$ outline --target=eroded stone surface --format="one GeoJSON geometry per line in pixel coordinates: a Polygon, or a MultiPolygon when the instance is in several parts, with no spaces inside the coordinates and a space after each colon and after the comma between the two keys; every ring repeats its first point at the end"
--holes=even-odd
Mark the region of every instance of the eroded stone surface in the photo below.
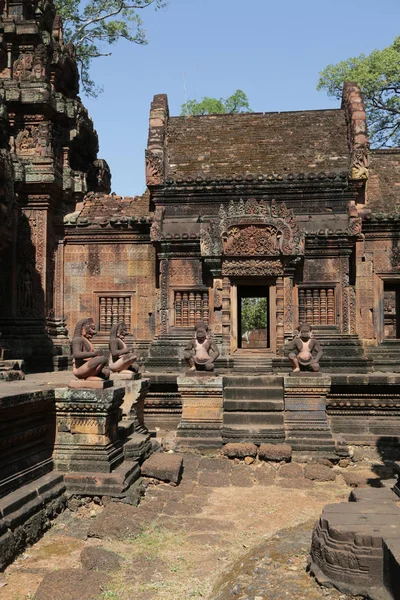
{"type": "Polygon", "coordinates": [[[158,452],[160,453],[155,453],[151,456],[142,464],[141,468],[142,476],[149,477],[169,482],[178,483],[181,476],[183,465],[182,456],[177,454],[164,453],[158,452]]]}

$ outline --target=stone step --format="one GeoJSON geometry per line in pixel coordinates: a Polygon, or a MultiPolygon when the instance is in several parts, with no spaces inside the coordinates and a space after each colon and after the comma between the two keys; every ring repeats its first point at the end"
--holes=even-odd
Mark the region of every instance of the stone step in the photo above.
{"type": "Polygon", "coordinates": [[[284,407],[283,399],[279,400],[269,400],[248,399],[244,400],[224,399],[224,411],[239,411],[243,412],[248,411],[264,412],[275,411],[283,411],[284,407]]]}
{"type": "Polygon", "coordinates": [[[282,400],[283,396],[283,387],[234,387],[230,386],[224,388],[224,398],[227,400],[266,400],[270,401],[277,400],[282,400]]]}
{"type": "Polygon", "coordinates": [[[261,429],[256,429],[228,426],[230,427],[223,426],[222,431],[222,440],[224,444],[229,443],[242,443],[249,442],[257,444],[268,443],[281,443],[285,441],[285,432],[283,427],[271,426],[265,426],[261,429]]]}
{"type": "Polygon", "coordinates": [[[249,387],[254,388],[258,388],[281,387],[283,391],[283,376],[271,375],[248,376],[236,375],[227,375],[223,376],[223,380],[224,388],[247,388],[249,387]]]}
{"type": "Polygon", "coordinates": [[[247,426],[251,424],[252,429],[261,429],[271,425],[279,425],[284,423],[284,419],[283,412],[274,411],[266,412],[255,411],[253,412],[247,412],[239,411],[237,412],[224,412],[223,421],[224,426],[238,425],[243,428],[243,424],[247,426]]]}

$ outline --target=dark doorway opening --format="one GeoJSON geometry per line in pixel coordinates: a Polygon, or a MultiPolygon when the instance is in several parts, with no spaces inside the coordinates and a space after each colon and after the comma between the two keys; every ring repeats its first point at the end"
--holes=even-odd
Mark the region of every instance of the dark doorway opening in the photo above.
{"type": "Polygon", "coordinates": [[[400,285],[395,283],[385,282],[384,285],[384,335],[385,339],[400,339],[400,285]]]}
{"type": "Polygon", "coordinates": [[[265,349],[270,347],[269,322],[269,286],[240,286],[238,289],[238,347],[244,349],[265,349]]]}

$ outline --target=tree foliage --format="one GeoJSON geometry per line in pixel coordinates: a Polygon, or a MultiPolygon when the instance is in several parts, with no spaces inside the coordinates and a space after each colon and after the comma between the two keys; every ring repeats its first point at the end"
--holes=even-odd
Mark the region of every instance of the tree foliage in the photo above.
{"type": "Polygon", "coordinates": [[[241,324],[242,334],[257,329],[265,329],[267,325],[267,298],[243,298],[241,302],[241,324]]]}
{"type": "Polygon", "coordinates": [[[400,145],[400,36],[398,36],[391,45],[381,50],[375,50],[368,55],[361,54],[360,56],[347,59],[335,64],[330,64],[321,72],[317,88],[326,90],[328,95],[340,98],[344,81],[353,81],[358,83],[364,95],[371,141],[377,147],[400,145]]]}
{"type": "Polygon", "coordinates": [[[90,76],[90,67],[93,59],[111,54],[109,47],[115,44],[118,40],[123,39],[142,45],[148,44],[142,20],[139,15],[140,11],[152,5],[158,10],[167,3],[163,0],[135,0],[131,2],[127,0],[90,0],[82,2],[78,0],[55,0],[58,14],[63,18],[64,28],[64,39],[65,43],[72,42],[75,46],[78,63],[80,67],[81,85],[85,94],[89,96],[97,96],[100,90],[90,76]]]}
{"type": "Polygon", "coordinates": [[[222,98],[218,99],[210,97],[203,97],[201,101],[190,100],[182,105],[181,110],[181,116],[188,116],[214,114],[239,113],[248,112],[252,112],[247,96],[242,90],[238,89],[229,97],[225,99],[222,98]]]}

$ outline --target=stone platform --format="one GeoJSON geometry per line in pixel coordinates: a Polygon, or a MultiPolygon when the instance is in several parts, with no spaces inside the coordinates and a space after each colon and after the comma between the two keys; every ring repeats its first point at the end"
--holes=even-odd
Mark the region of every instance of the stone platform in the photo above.
{"type": "Polygon", "coordinates": [[[182,398],[182,415],[177,432],[178,447],[213,448],[220,448],[222,443],[221,434],[223,407],[223,382],[221,376],[209,375],[199,375],[179,376],[177,380],[178,388],[182,398]]]}

